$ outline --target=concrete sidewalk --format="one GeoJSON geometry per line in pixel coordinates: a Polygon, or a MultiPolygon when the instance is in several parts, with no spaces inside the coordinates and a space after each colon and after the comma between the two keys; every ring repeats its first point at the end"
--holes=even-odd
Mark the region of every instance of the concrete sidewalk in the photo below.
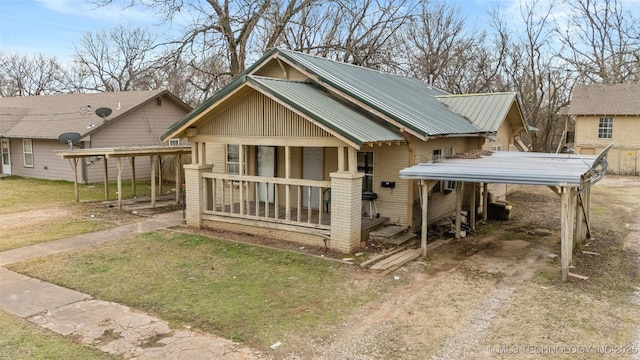
{"type": "MultiPolygon", "coordinates": [[[[72,336],[85,344],[92,345],[108,353],[130,359],[227,359],[232,360],[261,359],[260,353],[225,339],[187,330],[171,330],[167,322],[119,304],[93,299],[88,295],[16,273],[0,267],[0,309],[27,319],[31,322],[65,336],[72,336]]],[[[141,222],[111,229],[12,250],[0,253],[0,266],[32,258],[56,253],[71,249],[123,238],[135,234],[176,226],[183,224],[181,211],[155,215],[141,222]]]]}

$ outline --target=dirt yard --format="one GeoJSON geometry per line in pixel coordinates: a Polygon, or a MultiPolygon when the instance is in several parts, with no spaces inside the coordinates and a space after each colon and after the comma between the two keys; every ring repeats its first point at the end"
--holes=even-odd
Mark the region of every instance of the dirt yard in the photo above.
{"type": "Polygon", "coordinates": [[[414,262],[388,275],[402,283],[395,291],[382,295],[378,300],[355,312],[350,319],[314,338],[289,338],[275,358],[298,359],[443,359],[532,358],[603,358],[640,359],[640,178],[608,176],[593,189],[592,239],[574,255],[574,273],[589,277],[587,281],[571,278],[569,282],[562,284],[559,258],[560,198],[547,187],[525,187],[507,198],[514,206],[512,219],[507,222],[493,221],[479,228],[480,234],[449,243],[431,252],[427,260],[414,262]]]}

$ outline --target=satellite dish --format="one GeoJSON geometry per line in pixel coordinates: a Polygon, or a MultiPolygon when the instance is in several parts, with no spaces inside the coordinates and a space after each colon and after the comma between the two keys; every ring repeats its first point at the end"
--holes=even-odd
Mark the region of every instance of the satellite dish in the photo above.
{"type": "Polygon", "coordinates": [[[95,110],[96,115],[102,118],[106,121],[106,117],[110,115],[112,112],[113,111],[109,108],[105,107],[102,107],[95,110]]]}
{"type": "Polygon", "coordinates": [[[82,136],[78,133],[70,132],[68,132],[60,135],[59,135],[58,139],[60,143],[64,144],[68,144],[71,151],[73,148],[73,144],[78,142],[82,136]]]}

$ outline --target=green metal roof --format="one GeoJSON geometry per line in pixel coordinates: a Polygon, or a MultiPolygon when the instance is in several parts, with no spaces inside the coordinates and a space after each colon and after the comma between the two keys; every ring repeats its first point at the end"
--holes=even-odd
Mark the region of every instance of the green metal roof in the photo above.
{"type": "MultiPolygon", "coordinates": [[[[487,132],[497,132],[502,123],[506,117],[514,101],[518,100],[515,92],[507,92],[504,93],[468,94],[435,96],[437,98],[455,112],[471,120],[474,125],[487,132]]],[[[527,127],[523,122],[522,126],[527,127]]]]}
{"type": "Polygon", "coordinates": [[[247,77],[248,83],[259,88],[263,92],[271,95],[328,128],[332,130],[359,146],[365,143],[382,142],[392,141],[396,142],[400,141],[404,142],[405,138],[398,132],[384,126],[343,103],[332,97],[316,85],[306,82],[294,81],[252,76],[247,77]]]}
{"type": "Polygon", "coordinates": [[[443,91],[412,78],[380,72],[375,70],[330,60],[315,56],[287,50],[273,49],[266,54],[225,87],[167,130],[161,139],[165,140],[187,125],[193,119],[233,91],[246,81],[247,74],[251,74],[268,59],[276,56],[298,67],[317,78],[320,87],[327,85],[338,91],[354,98],[388,117],[418,136],[458,135],[483,133],[484,131],[473,125],[470,121],[450,110],[433,96],[448,94],[443,91]]]}
{"type": "Polygon", "coordinates": [[[277,50],[282,56],[314,75],[321,81],[344,93],[357,99],[386,115],[421,136],[482,133],[482,130],[473,125],[470,121],[450,110],[433,96],[447,94],[447,93],[415,79],[403,76],[385,73],[367,68],[329,60],[324,58],[287,50],[277,50]]]}

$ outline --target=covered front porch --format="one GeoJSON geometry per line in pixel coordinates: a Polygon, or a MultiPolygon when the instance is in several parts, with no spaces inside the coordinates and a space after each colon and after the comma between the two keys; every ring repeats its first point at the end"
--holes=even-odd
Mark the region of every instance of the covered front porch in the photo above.
{"type": "MultiPolygon", "coordinates": [[[[325,139],[323,143],[333,142],[343,146],[327,147],[300,147],[301,140],[292,141],[290,145],[278,146],[266,145],[263,140],[260,144],[242,143],[238,146],[238,156],[233,158],[233,166],[222,164],[214,158],[221,147],[228,149],[229,144],[197,142],[192,145],[192,158],[194,163],[185,166],[187,206],[186,217],[187,225],[214,228],[268,236],[315,246],[325,246],[331,250],[348,253],[358,250],[363,239],[369,231],[388,220],[369,210],[369,202],[363,199],[363,172],[358,172],[357,149],[338,143],[337,139],[325,139]],[[309,153],[333,154],[321,159],[311,159],[309,153]],[[242,174],[227,173],[231,169],[241,169],[242,174]],[[309,170],[304,167],[319,167],[320,171],[309,170]],[[267,146],[273,149],[264,150],[267,146]]],[[[223,159],[229,159],[228,152],[223,159]]]]}

